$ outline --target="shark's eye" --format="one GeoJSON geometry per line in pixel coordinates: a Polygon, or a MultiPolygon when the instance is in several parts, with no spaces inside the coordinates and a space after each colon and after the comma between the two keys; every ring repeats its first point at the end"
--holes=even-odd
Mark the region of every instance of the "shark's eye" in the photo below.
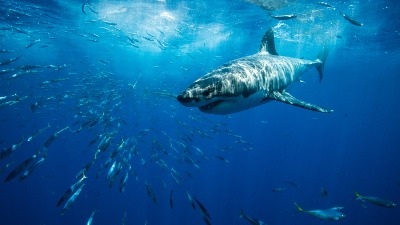
{"type": "Polygon", "coordinates": [[[202,95],[205,96],[207,96],[212,92],[216,89],[215,88],[210,86],[209,86],[203,91],[202,95]]]}

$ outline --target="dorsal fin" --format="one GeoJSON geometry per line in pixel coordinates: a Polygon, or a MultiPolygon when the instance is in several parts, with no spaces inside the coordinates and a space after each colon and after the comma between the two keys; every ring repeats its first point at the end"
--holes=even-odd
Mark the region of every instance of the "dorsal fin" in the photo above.
{"type": "Polygon", "coordinates": [[[272,28],[269,28],[264,35],[262,39],[260,47],[259,52],[267,52],[272,55],[278,55],[275,48],[274,35],[272,28]]]}

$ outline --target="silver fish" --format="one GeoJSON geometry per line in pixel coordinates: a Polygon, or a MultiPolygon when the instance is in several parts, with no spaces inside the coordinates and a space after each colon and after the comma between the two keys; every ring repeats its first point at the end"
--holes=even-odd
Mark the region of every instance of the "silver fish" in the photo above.
{"type": "Polygon", "coordinates": [[[391,201],[383,199],[379,197],[371,196],[363,196],[356,192],[355,191],[355,196],[357,200],[359,200],[363,202],[368,202],[375,205],[388,208],[392,208],[396,206],[396,204],[391,201]]]}
{"type": "Polygon", "coordinates": [[[286,15],[271,15],[272,18],[279,20],[288,20],[293,19],[297,17],[297,15],[293,14],[288,14],[286,15]]]}
{"type": "Polygon", "coordinates": [[[299,212],[304,212],[322,220],[335,220],[333,221],[339,220],[345,217],[345,215],[341,212],[340,211],[341,209],[342,211],[343,207],[335,207],[327,209],[322,209],[324,210],[319,209],[313,210],[306,210],[302,208],[295,202],[294,203],[296,207],[299,212]]]}
{"type": "Polygon", "coordinates": [[[82,184],[72,195],[68,200],[64,206],[61,212],[61,215],[64,215],[67,210],[68,212],[68,210],[75,201],[81,192],[83,188],[85,185],[86,184],[82,184]]]}

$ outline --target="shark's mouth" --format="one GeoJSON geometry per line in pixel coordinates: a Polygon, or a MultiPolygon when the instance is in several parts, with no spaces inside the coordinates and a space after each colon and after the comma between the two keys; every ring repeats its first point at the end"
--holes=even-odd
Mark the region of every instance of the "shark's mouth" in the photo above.
{"type": "Polygon", "coordinates": [[[199,107],[200,111],[209,111],[213,108],[224,102],[224,100],[218,100],[213,102],[212,102],[203,106],[199,107]]]}

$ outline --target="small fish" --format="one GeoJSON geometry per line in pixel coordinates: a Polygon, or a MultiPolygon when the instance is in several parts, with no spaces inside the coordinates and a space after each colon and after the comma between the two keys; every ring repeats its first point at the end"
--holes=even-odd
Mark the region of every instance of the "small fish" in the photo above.
{"type": "Polygon", "coordinates": [[[172,193],[173,195],[173,190],[171,190],[170,193],[170,208],[173,208],[173,198],[172,193]]]}
{"type": "Polygon", "coordinates": [[[157,204],[157,199],[155,194],[151,186],[152,185],[146,182],[148,181],[145,181],[146,189],[149,196],[155,204],[156,202],[157,204]]]}
{"type": "Polygon", "coordinates": [[[72,185],[64,194],[59,200],[57,203],[57,207],[58,207],[64,203],[66,199],[67,199],[77,190],[78,186],[80,186],[85,178],[88,178],[84,175],[83,174],[82,178],[72,185]]]}
{"type": "Polygon", "coordinates": [[[358,26],[363,26],[363,24],[355,20],[349,16],[345,14],[340,11],[339,12],[341,16],[342,16],[348,21],[352,24],[358,26]]]}
{"type": "Polygon", "coordinates": [[[43,163],[46,157],[46,154],[44,154],[42,158],[38,160],[38,161],[23,172],[19,179],[19,181],[25,180],[28,177],[32,174],[37,167],[43,163]]]}
{"type": "Polygon", "coordinates": [[[120,173],[123,166],[124,165],[120,162],[119,161],[115,167],[114,171],[112,173],[109,177],[108,176],[106,181],[110,182],[109,183],[109,187],[110,189],[116,179],[120,173]]]}
{"type": "Polygon", "coordinates": [[[85,9],[85,7],[88,7],[90,11],[91,11],[96,14],[98,14],[98,12],[94,10],[91,6],[85,3],[84,3],[81,8],[83,14],[86,14],[85,9]]]}
{"type": "Polygon", "coordinates": [[[199,207],[200,207],[201,213],[203,217],[204,221],[205,220],[211,221],[211,219],[210,215],[206,209],[199,200],[198,201],[196,197],[194,197],[194,199],[199,207]]]}
{"type": "Polygon", "coordinates": [[[174,175],[175,176],[181,180],[183,181],[184,179],[182,175],[173,168],[171,168],[172,173],[171,174],[173,173],[174,175]]]}
{"type": "Polygon", "coordinates": [[[218,159],[227,163],[229,163],[229,161],[225,158],[221,156],[215,155],[213,156],[218,159]]]}
{"type": "Polygon", "coordinates": [[[240,218],[243,218],[247,220],[250,224],[255,225],[266,225],[266,223],[264,223],[264,222],[257,219],[251,218],[245,215],[243,209],[241,211],[240,218]]]}
{"type": "Polygon", "coordinates": [[[25,34],[30,36],[30,33],[27,31],[16,27],[12,27],[14,28],[12,29],[18,33],[20,33],[25,34]]]}
{"type": "Polygon", "coordinates": [[[103,152],[107,149],[111,142],[111,138],[113,137],[105,135],[101,140],[98,146],[98,151],[103,152]]]}
{"type": "Polygon", "coordinates": [[[132,43],[134,44],[139,42],[139,43],[141,42],[137,39],[132,37],[127,36],[128,40],[132,43]]]}
{"type": "Polygon", "coordinates": [[[79,177],[83,177],[92,166],[94,164],[95,158],[84,167],[79,171],[75,177],[77,179],[79,177]]]}
{"type": "Polygon", "coordinates": [[[275,15],[269,15],[273,18],[279,20],[288,20],[293,19],[297,17],[297,15],[293,14],[289,14],[285,15],[277,15],[273,16],[275,15]]]}
{"type": "Polygon", "coordinates": [[[88,34],[96,38],[100,38],[100,36],[94,33],[92,33],[88,32],[88,34]]]}
{"type": "Polygon", "coordinates": [[[343,209],[343,207],[335,207],[327,209],[321,210],[318,209],[314,210],[305,210],[300,207],[295,201],[294,203],[296,207],[299,212],[304,212],[322,220],[335,220],[333,221],[339,220],[345,217],[345,215],[339,211],[343,209]]]}
{"type": "Polygon", "coordinates": [[[87,225],[92,225],[95,213],[97,212],[97,210],[93,210],[93,211],[86,224],[87,225]]]}
{"type": "Polygon", "coordinates": [[[126,218],[127,216],[126,211],[125,209],[124,213],[121,225],[126,225],[126,218]]]}
{"type": "Polygon", "coordinates": [[[187,195],[188,199],[191,204],[192,208],[195,209],[196,208],[195,203],[193,199],[193,198],[189,192],[190,191],[187,191],[187,195]]]}
{"type": "Polygon", "coordinates": [[[140,73],[134,84],[128,84],[128,85],[131,90],[134,90],[142,74],[140,73]]]}
{"type": "Polygon", "coordinates": [[[157,37],[156,36],[151,34],[150,33],[146,31],[147,35],[153,38],[157,37]]]}
{"type": "Polygon", "coordinates": [[[33,140],[33,138],[37,137],[39,135],[49,128],[50,128],[50,124],[48,122],[48,126],[46,126],[46,127],[39,130],[33,133],[27,140],[29,142],[33,140]]]}
{"type": "Polygon", "coordinates": [[[118,23],[107,21],[102,21],[105,23],[109,25],[116,26],[117,24],[118,23]]]}
{"type": "Polygon", "coordinates": [[[35,154],[25,160],[17,166],[14,170],[9,173],[5,180],[5,182],[9,182],[10,181],[20,174],[23,170],[25,170],[30,163],[36,158],[38,153],[35,153],[35,154]]]}
{"type": "Polygon", "coordinates": [[[98,60],[101,64],[105,65],[110,63],[110,61],[102,59],[98,59],[98,60]]]}
{"type": "Polygon", "coordinates": [[[120,184],[120,193],[121,193],[125,190],[125,186],[129,176],[129,171],[126,171],[126,172],[122,178],[121,177],[120,184]]]}
{"type": "Polygon", "coordinates": [[[2,66],[10,64],[16,61],[21,58],[21,57],[22,56],[18,57],[7,59],[1,62],[0,61],[0,66],[2,66]]]}
{"type": "Polygon", "coordinates": [[[17,100],[13,100],[1,103],[0,105],[0,109],[8,106],[11,106],[19,102],[21,100],[15,99],[17,100]]]}
{"type": "Polygon", "coordinates": [[[100,135],[96,136],[93,140],[89,141],[91,142],[87,145],[90,146],[94,144],[100,140],[101,136],[102,135],[100,135]]]}
{"type": "Polygon", "coordinates": [[[4,167],[0,168],[0,175],[2,173],[7,169],[13,164],[14,164],[14,161],[10,161],[12,162],[7,163],[4,167]]]}
{"type": "Polygon", "coordinates": [[[320,196],[324,198],[328,196],[328,192],[326,188],[322,187],[320,191],[320,196]]]}
{"type": "Polygon", "coordinates": [[[315,4],[316,4],[330,8],[333,7],[333,6],[325,2],[315,2],[315,4]]]}
{"type": "Polygon", "coordinates": [[[142,37],[146,40],[152,42],[155,40],[149,37],[143,36],[142,37]]]}
{"type": "Polygon", "coordinates": [[[39,68],[43,68],[45,66],[39,65],[22,65],[24,66],[20,66],[19,69],[22,70],[30,70],[39,68]]]}
{"type": "MultiPolygon", "coordinates": [[[[113,177],[115,174],[117,170],[116,169],[118,168],[119,162],[115,161],[114,161],[109,170],[107,174],[106,181],[109,181],[111,177],[113,177]]],[[[106,168],[109,166],[103,166],[106,168]]]]}
{"type": "Polygon", "coordinates": [[[165,35],[165,33],[159,29],[158,28],[154,28],[161,33],[163,35],[165,35]]]}
{"type": "Polygon", "coordinates": [[[24,71],[18,72],[8,77],[7,77],[3,79],[9,80],[21,77],[28,74],[35,74],[40,73],[40,71],[34,70],[27,70],[29,71],[24,71]]]}
{"type": "Polygon", "coordinates": [[[361,196],[359,193],[355,192],[355,197],[356,199],[361,201],[362,203],[367,202],[368,202],[375,205],[388,208],[392,208],[396,206],[396,204],[391,201],[383,199],[379,197],[369,196],[361,196]]]}
{"type": "Polygon", "coordinates": [[[46,148],[50,147],[48,146],[53,143],[58,136],[59,134],[68,129],[69,129],[69,126],[66,127],[56,132],[51,136],[50,136],[44,144],[44,147],[46,148]]]}
{"type": "Polygon", "coordinates": [[[287,188],[285,187],[275,187],[277,188],[273,188],[272,191],[273,192],[281,192],[287,190],[287,188]]]}
{"type": "Polygon", "coordinates": [[[37,39],[37,40],[32,41],[27,45],[25,47],[26,49],[31,47],[35,44],[41,41],[39,40],[41,39],[37,39]]]}
{"type": "Polygon", "coordinates": [[[63,208],[61,212],[61,215],[64,215],[65,213],[71,206],[75,201],[81,192],[83,188],[85,185],[86,184],[82,184],[72,195],[68,200],[63,208]]]}
{"type": "Polygon", "coordinates": [[[172,173],[170,173],[170,174],[174,180],[179,186],[180,184],[180,182],[176,176],[172,173]]]}
{"type": "Polygon", "coordinates": [[[285,181],[286,184],[288,184],[293,187],[297,187],[297,183],[296,183],[292,181],[285,181]]]}
{"type": "Polygon", "coordinates": [[[0,53],[13,53],[14,51],[13,50],[1,49],[0,48],[0,53]]]}
{"type": "Polygon", "coordinates": [[[4,149],[0,152],[0,160],[5,158],[7,157],[19,147],[21,146],[24,141],[24,138],[21,139],[21,140],[9,147],[4,149]]]}
{"type": "Polygon", "coordinates": [[[157,41],[158,45],[159,48],[163,50],[166,48],[165,44],[156,38],[154,39],[157,41]]]}
{"type": "Polygon", "coordinates": [[[16,70],[12,68],[10,69],[6,69],[0,70],[0,75],[2,75],[13,72],[14,71],[16,70]]]}

